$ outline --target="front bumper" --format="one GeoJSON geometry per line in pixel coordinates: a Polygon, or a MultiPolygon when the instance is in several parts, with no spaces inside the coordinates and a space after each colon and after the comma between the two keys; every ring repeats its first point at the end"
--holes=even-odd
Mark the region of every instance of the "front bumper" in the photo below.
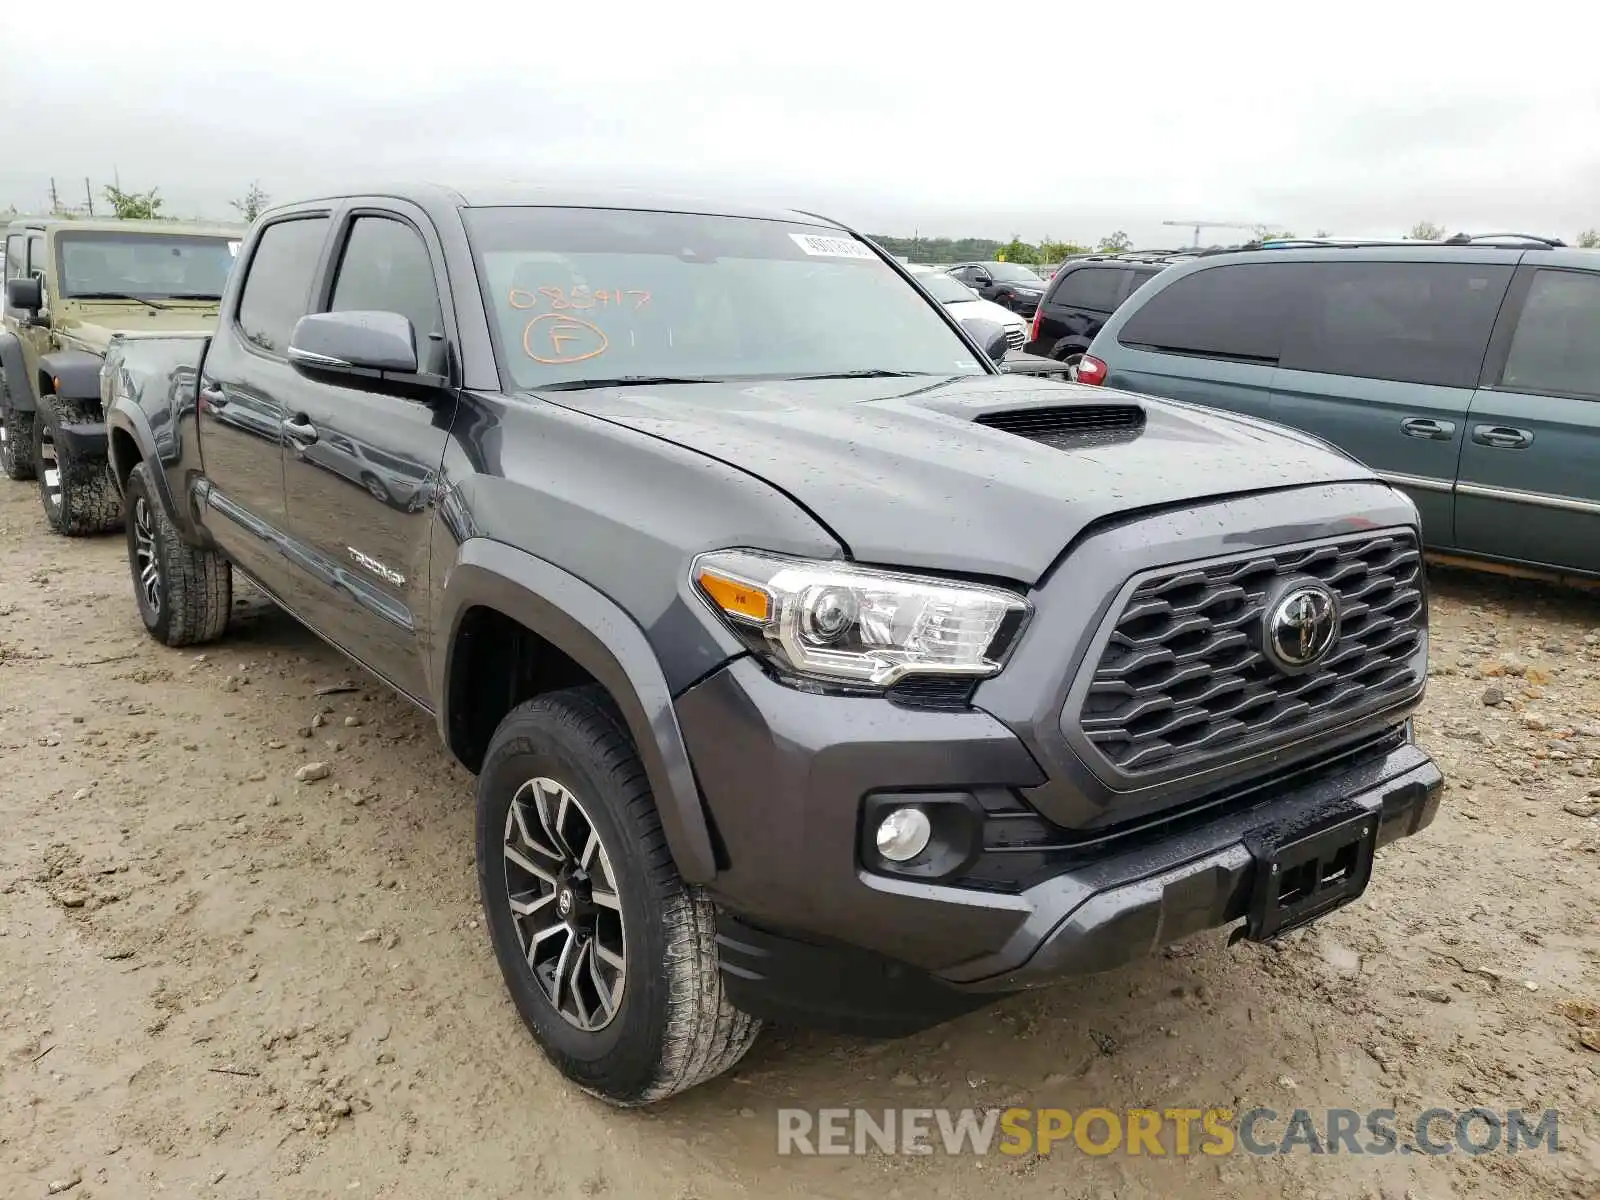
{"type": "Polygon", "coordinates": [[[108,432],[104,422],[67,424],[56,427],[55,441],[60,451],[64,451],[70,457],[80,461],[90,459],[106,459],[108,454],[108,432]]]}
{"type": "Polygon", "coordinates": [[[721,957],[730,996],[739,1007],[766,1018],[869,1034],[898,1034],[926,1027],[1002,994],[1128,963],[1173,940],[1244,917],[1256,873],[1246,842],[1260,832],[1299,825],[1333,809],[1359,807],[1377,816],[1379,845],[1421,830],[1436,814],[1443,781],[1432,761],[1397,728],[1325,761],[1258,782],[1202,812],[1155,818],[1140,827],[1074,839],[1063,830],[1052,844],[1007,845],[986,827],[984,858],[1003,861],[1018,886],[970,875],[952,882],[892,877],[863,867],[860,851],[862,798],[875,793],[967,792],[994,810],[995,795],[1038,785],[1039,767],[1009,728],[982,710],[928,711],[901,707],[885,699],[816,695],[785,686],[743,657],[679,697],[678,712],[723,862],[711,889],[722,910],[721,957]]]}

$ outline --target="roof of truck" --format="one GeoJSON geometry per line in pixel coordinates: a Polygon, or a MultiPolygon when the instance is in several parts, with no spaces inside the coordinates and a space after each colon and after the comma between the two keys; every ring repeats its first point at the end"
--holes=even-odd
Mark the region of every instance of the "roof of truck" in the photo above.
{"type": "Polygon", "coordinates": [[[535,185],[526,183],[481,181],[472,183],[394,182],[367,188],[346,188],[334,193],[307,197],[283,208],[360,197],[387,197],[409,201],[427,209],[497,207],[576,207],[638,209],[778,220],[842,228],[834,219],[797,210],[768,207],[649,188],[600,188],[566,184],[535,185]]]}
{"type": "Polygon", "coordinates": [[[114,232],[167,234],[239,238],[247,227],[242,224],[172,220],[126,220],[107,218],[25,217],[11,221],[7,229],[22,228],[32,230],[65,229],[86,232],[114,232]]]}

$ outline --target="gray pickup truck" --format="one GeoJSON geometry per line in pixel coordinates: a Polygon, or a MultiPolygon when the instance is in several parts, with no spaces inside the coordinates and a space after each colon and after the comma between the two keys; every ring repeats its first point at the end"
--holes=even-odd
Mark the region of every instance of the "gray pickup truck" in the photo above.
{"type": "Polygon", "coordinates": [[[102,381],[139,613],[153,637],[178,647],[224,634],[235,570],[435,718],[445,746],[477,776],[476,860],[490,939],[516,1007],[548,1057],[579,1086],[616,1104],[645,1104],[717,1075],[741,1058],[765,1018],[889,1036],[923,1028],[1008,993],[1124,963],[1174,939],[1222,925],[1267,940],[1361,895],[1378,846],[1430,823],[1442,778],[1409,729],[1427,677],[1427,607],[1413,503],[1316,438],[1183,404],[1005,374],[929,293],[867,240],[818,216],[674,199],[418,187],[275,207],[248,234],[214,335],[114,342],[102,381]]]}

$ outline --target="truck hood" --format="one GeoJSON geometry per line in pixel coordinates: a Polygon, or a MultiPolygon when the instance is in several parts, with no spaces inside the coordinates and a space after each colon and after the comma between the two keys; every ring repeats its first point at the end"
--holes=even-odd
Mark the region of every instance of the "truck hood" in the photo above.
{"type": "Polygon", "coordinates": [[[162,311],[121,305],[113,309],[91,309],[62,331],[64,336],[84,349],[103,354],[113,336],[135,337],[186,332],[209,332],[216,326],[218,309],[214,307],[176,307],[162,311]]]}
{"type": "Polygon", "coordinates": [[[1035,584],[1083,529],[1104,518],[1209,498],[1344,481],[1372,480],[1372,472],[1319,440],[1270,423],[1109,389],[1042,380],[985,375],[930,382],[926,377],[674,385],[541,393],[542,398],[699,451],[757,476],[788,494],[830,529],[855,561],[986,575],[1035,584]],[[1100,433],[1055,435],[1048,445],[1012,428],[1131,417],[1141,413],[1138,426],[1100,433]]]}

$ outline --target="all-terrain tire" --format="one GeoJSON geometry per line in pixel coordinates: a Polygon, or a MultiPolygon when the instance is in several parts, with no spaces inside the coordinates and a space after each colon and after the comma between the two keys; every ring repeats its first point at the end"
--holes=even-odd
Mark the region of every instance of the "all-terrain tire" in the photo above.
{"type": "Polygon", "coordinates": [[[58,435],[62,425],[97,423],[100,419],[91,402],[44,396],[40,401],[33,432],[33,453],[45,515],[53,531],[68,536],[82,536],[112,532],[121,524],[122,509],[106,458],[80,458],[62,444],[58,435]]]}
{"type": "Polygon", "coordinates": [[[168,646],[177,647],[213,641],[225,632],[232,604],[232,575],[227,561],[215,551],[186,544],[163,506],[148,462],[139,462],[128,477],[123,498],[129,562],[140,615],[150,636],[168,646]]]}
{"type": "Polygon", "coordinates": [[[0,382],[0,474],[13,481],[31,481],[35,476],[33,452],[35,413],[16,411],[9,406],[4,384],[0,382]]]}
{"type": "Polygon", "coordinates": [[[519,705],[505,717],[491,740],[477,785],[477,862],[481,895],[493,948],[518,1011],[549,1060],[580,1088],[614,1105],[635,1106],[658,1101],[718,1075],[734,1066],[756,1040],[761,1022],[733,1007],[724,990],[716,939],[714,904],[699,890],[685,885],[674,866],[642,764],[619,714],[602,688],[586,687],[549,693],[519,705]],[[576,1027],[560,1014],[529,964],[512,910],[506,848],[512,804],[533,779],[549,779],[566,788],[580,804],[614,874],[622,922],[625,981],[611,1022],[597,1031],[576,1027]]]}

